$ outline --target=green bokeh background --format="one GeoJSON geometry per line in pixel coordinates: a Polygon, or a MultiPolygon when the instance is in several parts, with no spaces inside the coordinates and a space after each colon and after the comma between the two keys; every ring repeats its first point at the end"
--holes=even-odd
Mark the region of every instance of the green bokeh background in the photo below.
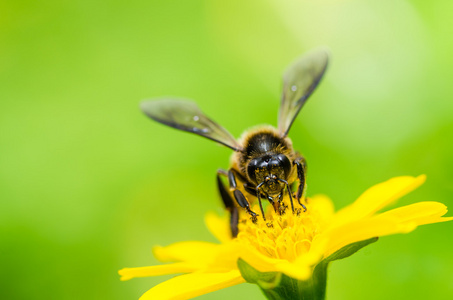
{"type": "MultiPolygon", "coordinates": [[[[157,263],[149,251],[154,244],[164,245],[181,240],[214,240],[203,224],[204,214],[210,210],[222,212],[213,177],[218,167],[227,168],[231,151],[207,140],[164,127],[145,118],[138,109],[138,101],[151,97],[173,95],[195,99],[205,112],[238,137],[245,128],[264,123],[276,124],[281,74],[288,63],[305,51],[320,45],[327,45],[332,51],[331,65],[323,82],[302,111],[290,133],[296,148],[301,150],[309,161],[308,194],[326,193],[340,208],[350,203],[368,187],[394,176],[428,174],[427,184],[401,200],[399,205],[428,200],[440,201],[453,208],[453,54],[453,2],[449,0],[315,1],[86,1],[7,1],[0,5],[0,299],[136,299],[149,288],[171,276],[120,281],[116,270],[125,267],[152,265],[157,263]]],[[[328,299],[453,299],[453,222],[421,227],[411,234],[385,237],[348,259],[336,262],[329,268],[328,299]]],[[[203,296],[199,299],[263,299],[257,287],[247,283],[203,296]]]]}

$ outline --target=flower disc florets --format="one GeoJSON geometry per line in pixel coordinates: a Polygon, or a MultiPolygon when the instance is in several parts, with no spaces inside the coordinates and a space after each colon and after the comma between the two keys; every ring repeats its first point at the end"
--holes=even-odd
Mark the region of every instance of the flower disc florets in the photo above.
{"type": "Polygon", "coordinates": [[[310,200],[308,198],[308,210],[305,211],[301,208],[296,208],[294,213],[285,203],[281,203],[283,208],[279,211],[275,212],[271,205],[268,206],[266,212],[266,221],[260,216],[254,221],[246,215],[243,215],[239,223],[239,233],[237,237],[238,242],[250,245],[261,253],[268,257],[287,260],[291,262],[308,252],[311,246],[312,241],[323,228],[325,223],[317,212],[316,207],[309,204],[310,200]]]}

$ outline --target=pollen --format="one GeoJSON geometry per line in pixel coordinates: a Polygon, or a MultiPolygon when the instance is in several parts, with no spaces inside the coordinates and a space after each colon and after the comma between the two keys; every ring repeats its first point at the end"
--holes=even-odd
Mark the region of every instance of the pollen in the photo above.
{"type": "MultiPolygon", "coordinates": [[[[248,214],[241,215],[241,219],[239,223],[239,233],[237,237],[238,242],[250,245],[261,253],[271,258],[284,259],[291,262],[307,253],[310,249],[313,240],[323,229],[325,223],[318,212],[310,206],[310,202],[307,198],[307,211],[304,212],[302,208],[296,208],[294,213],[285,203],[281,204],[282,210],[276,213],[270,204],[266,209],[266,222],[260,215],[255,222],[250,218],[248,214]]],[[[253,209],[257,210],[258,206],[253,209]]]]}

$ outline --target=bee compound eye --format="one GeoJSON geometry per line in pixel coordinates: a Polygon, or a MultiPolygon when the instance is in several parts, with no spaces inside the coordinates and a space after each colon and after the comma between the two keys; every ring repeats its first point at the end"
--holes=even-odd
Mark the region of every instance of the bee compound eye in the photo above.
{"type": "Polygon", "coordinates": [[[247,172],[250,179],[251,180],[255,183],[256,183],[256,171],[259,167],[259,163],[258,159],[252,159],[249,163],[247,167],[247,172]]]}
{"type": "Polygon", "coordinates": [[[285,173],[286,178],[287,177],[290,175],[291,167],[291,163],[287,156],[283,154],[278,154],[277,157],[278,160],[280,161],[281,165],[282,166],[285,173]]]}

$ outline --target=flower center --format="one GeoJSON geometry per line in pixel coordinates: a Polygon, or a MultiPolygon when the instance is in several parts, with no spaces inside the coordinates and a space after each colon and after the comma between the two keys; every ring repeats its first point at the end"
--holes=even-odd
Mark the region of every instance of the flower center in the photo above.
{"type": "MultiPolygon", "coordinates": [[[[298,257],[308,252],[314,238],[320,231],[321,221],[316,211],[311,211],[309,204],[305,212],[300,208],[295,209],[295,213],[292,212],[290,207],[286,207],[281,214],[276,213],[271,205],[268,205],[266,212],[266,221],[259,215],[254,223],[249,215],[244,213],[240,218],[239,227],[239,233],[237,237],[238,242],[250,245],[266,256],[273,258],[284,259],[289,261],[293,261],[298,257]]],[[[255,211],[260,210],[256,204],[255,211]]]]}

